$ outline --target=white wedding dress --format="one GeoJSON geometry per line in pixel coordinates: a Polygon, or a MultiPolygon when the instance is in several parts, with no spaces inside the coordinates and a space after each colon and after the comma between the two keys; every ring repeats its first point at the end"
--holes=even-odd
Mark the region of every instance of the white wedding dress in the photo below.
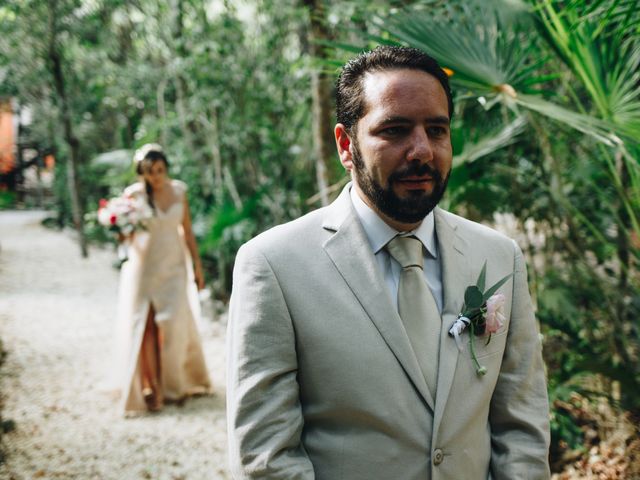
{"type": "MultiPolygon", "coordinates": [[[[176,401],[191,395],[208,393],[212,390],[196,324],[196,318],[200,313],[196,286],[194,281],[191,258],[186,246],[182,225],[184,210],[184,201],[176,201],[165,212],[157,207],[146,231],[137,231],[128,248],[129,260],[122,265],[120,280],[116,339],[117,365],[114,372],[121,396],[122,408],[125,412],[147,411],[142,393],[140,349],[150,305],[155,310],[155,321],[164,338],[160,352],[160,385],[165,400],[176,401]]],[[[186,193],[186,184],[172,179],[171,185],[179,199],[184,200],[186,193]]],[[[126,188],[125,194],[147,196],[143,185],[139,183],[126,188]]]]}

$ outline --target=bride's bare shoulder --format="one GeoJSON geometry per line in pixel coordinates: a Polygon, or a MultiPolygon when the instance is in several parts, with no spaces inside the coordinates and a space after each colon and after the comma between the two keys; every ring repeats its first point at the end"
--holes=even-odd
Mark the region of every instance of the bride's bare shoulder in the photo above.
{"type": "Polygon", "coordinates": [[[184,195],[186,192],[188,188],[186,183],[180,180],[174,179],[172,179],[171,182],[173,188],[175,192],[176,192],[180,195],[184,195]]]}
{"type": "Polygon", "coordinates": [[[139,182],[134,183],[128,186],[124,189],[124,194],[130,196],[135,196],[145,194],[145,189],[143,184],[139,182]]]}

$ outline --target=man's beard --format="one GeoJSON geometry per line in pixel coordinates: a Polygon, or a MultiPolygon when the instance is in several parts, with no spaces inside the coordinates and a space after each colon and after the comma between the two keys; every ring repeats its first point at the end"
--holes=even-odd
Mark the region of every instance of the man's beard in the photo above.
{"type": "Polygon", "coordinates": [[[409,164],[404,168],[394,172],[388,177],[386,186],[382,186],[371,175],[364,163],[357,142],[353,142],[352,156],[358,185],[363,192],[378,210],[388,217],[401,223],[413,224],[422,221],[434,208],[438,204],[446,189],[450,173],[443,179],[441,173],[426,164],[420,164],[417,160],[409,164]],[[409,191],[407,198],[401,198],[394,192],[393,187],[394,182],[410,176],[423,176],[428,175],[433,178],[434,185],[431,193],[418,190],[409,191]]]}

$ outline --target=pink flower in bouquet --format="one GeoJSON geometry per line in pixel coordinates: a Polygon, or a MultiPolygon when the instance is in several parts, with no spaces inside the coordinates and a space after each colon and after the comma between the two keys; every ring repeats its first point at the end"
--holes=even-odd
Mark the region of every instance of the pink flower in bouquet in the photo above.
{"type": "Polygon", "coordinates": [[[504,324],[505,318],[503,310],[505,301],[505,298],[503,294],[494,294],[486,301],[487,309],[485,322],[485,334],[492,334],[497,332],[504,324]]]}
{"type": "Polygon", "coordinates": [[[99,207],[100,209],[104,208],[108,205],[108,201],[105,199],[100,199],[99,202],[99,207]]]}

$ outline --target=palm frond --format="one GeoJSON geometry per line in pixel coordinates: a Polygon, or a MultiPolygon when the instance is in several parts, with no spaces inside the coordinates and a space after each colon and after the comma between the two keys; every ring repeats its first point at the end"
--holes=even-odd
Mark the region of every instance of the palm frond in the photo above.
{"type": "Polygon", "coordinates": [[[580,23],[585,22],[596,22],[598,26],[595,32],[595,36],[604,35],[622,36],[620,38],[640,32],[640,10],[638,6],[637,0],[593,0],[586,2],[583,0],[573,0],[567,4],[566,10],[578,12],[578,20],[580,23]],[[609,28],[612,25],[616,25],[614,29],[609,28]]]}
{"type": "Polygon", "coordinates": [[[475,91],[488,92],[498,85],[511,84],[518,69],[514,69],[513,54],[514,43],[507,40],[498,27],[498,21],[495,14],[488,14],[482,23],[447,21],[436,19],[430,12],[405,10],[385,19],[377,19],[376,24],[383,30],[388,32],[400,41],[421,49],[433,56],[441,65],[453,71],[452,84],[475,91]]]}
{"type": "Polygon", "coordinates": [[[526,119],[522,116],[518,116],[511,122],[495,133],[490,134],[471,144],[465,144],[463,151],[459,154],[454,156],[453,161],[454,168],[466,163],[469,163],[490,154],[515,142],[518,135],[523,132],[526,124],[526,119]]]}
{"type": "Polygon", "coordinates": [[[542,0],[537,11],[539,16],[539,28],[551,47],[557,51],[564,62],[578,77],[589,94],[600,118],[613,124],[618,133],[636,142],[640,136],[640,40],[637,35],[626,35],[627,24],[620,25],[619,21],[628,22],[630,3],[638,3],[621,0],[605,2],[597,1],[591,10],[584,11],[584,2],[572,2],[562,10],[556,10],[550,0],[542,0]]]}
{"type": "MultiPolygon", "coordinates": [[[[429,53],[443,66],[454,72],[449,80],[453,86],[486,99],[487,108],[499,101],[512,108],[517,105],[536,112],[592,136],[610,146],[621,144],[621,140],[613,132],[628,136],[629,126],[615,128],[608,118],[598,119],[572,111],[531,94],[531,85],[539,85],[556,77],[552,74],[535,74],[544,66],[547,59],[530,60],[526,46],[522,45],[516,33],[508,28],[502,28],[496,14],[488,13],[484,15],[481,22],[464,15],[460,21],[436,18],[428,12],[405,10],[385,20],[378,20],[378,25],[399,40],[429,53]]],[[[585,77],[594,76],[594,72],[601,70],[599,57],[582,50],[592,48],[587,44],[577,45],[561,17],[552,8],[543,19],[555,27],[549,30],[548,34],[557,37],[555,44],[564,56],[585,59],[580,65],[585,77]]],[[[600,100],[605,97],[602,84],[591,81],[592,95],[600,100]]]]}
{"type": "Polygon", "coordinates": [[[545,100],[536,96],[522,94],[517,96],[513,100],[517,105],[545,116],[591,136],[609,146],[615,146],[619,145],[623,142],[617,135],[613,133],[616,129],[611,123],[591,116],[578,113],[567,109],[561,106],[545,100]]]}

